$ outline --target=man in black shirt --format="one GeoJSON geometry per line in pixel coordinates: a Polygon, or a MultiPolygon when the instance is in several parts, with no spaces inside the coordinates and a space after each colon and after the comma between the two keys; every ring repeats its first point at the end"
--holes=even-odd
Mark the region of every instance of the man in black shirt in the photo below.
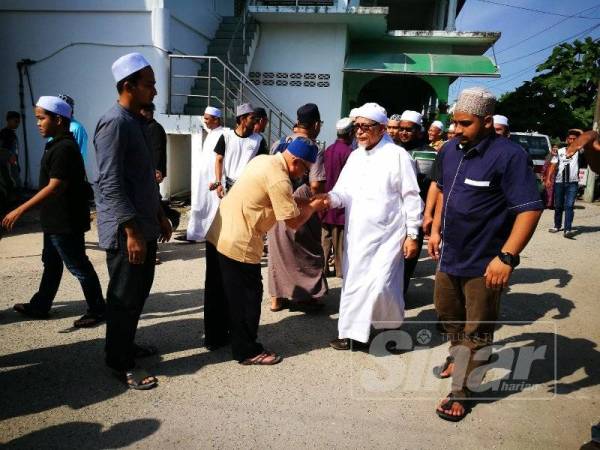
{"type": "MultiPolygon", "coordinates": [[[[161,184],[167,176],[167,135],[162,125],[154,119],[155,105],[152,103],[143,107],[140,111],[147,121],[150,140],[150,146],[153,153],[155,168],[156,183],[161,184]]],[[[168,200],[162,200],[161,205],[166,216],[172,224],[173,230],[176,230],[180,221],[180,213],[176,210],[170,208],[168,200]]],[[[159,262],[157,257],[157,264],[159,262]]]]}
{"type": "Polygon", "coordinates": [[[44,96],[38,100],[35,110],[35,114],[41,135],[45,138],[53,137],[52,141],[47,143],[41,162],[39,182],[40,190],[35,196],[5,216],[1,224],[10,231],[16,222],[24,213],[37,205],[41,205],[40,220],[44,234],[44,246],[42,256],[44,269],[39,289],[28,304],[15,304],[14,309],[24,315],[40,319],[47,318],[61,280],[64,263],[69,271],[80,281],[88,307],[88,312],[73,324],[77,327],[90,327],[104,321],[105,304],[98,277],[85,252],[85,244],[84,233],[90,229],[90,213],[88,203],[91,193],[91,189],[85,180],[85,171],[83,161],[78,146],[69,130],[72,109],[67,103],[57,97],[44,96]]]}

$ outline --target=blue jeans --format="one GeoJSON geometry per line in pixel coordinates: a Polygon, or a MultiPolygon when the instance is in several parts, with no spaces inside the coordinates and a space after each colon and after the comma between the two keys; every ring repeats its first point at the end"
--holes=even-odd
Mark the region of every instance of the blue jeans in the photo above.
{"type": "Polygon", "coordinates": [[[68,234],[54,234],[44,233],[44,246],[42,256],[44,267],[43,273],[38,292],[32,297],[30,304],[39,311],[49,312],[59,287],[63,271],[63,262],[66,267],[80,282],[88,307],[88,312],[97,315],[103,315],[105,310],[105,304],[98,277],[85,252],[84,232],[68,234]]]}
{"type": "Polygon", "coordinates": [[[565,218],[564,231],[570,231],[571,229],[574,216],[574,206],[578,189],[578,182],[560,183],[556,182],[554,186],[554,195],[555,209],[554,218],[555,228],[561,229],[563,210],[565,214],[565,218]]]}

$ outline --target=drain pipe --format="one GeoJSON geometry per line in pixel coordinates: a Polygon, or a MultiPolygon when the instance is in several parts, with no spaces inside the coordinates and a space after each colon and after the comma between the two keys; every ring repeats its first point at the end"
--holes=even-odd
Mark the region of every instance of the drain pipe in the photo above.
{"type": "Polygon", "coordinates": [[[27,134],[24,86],[23,79],[24,71],[27,76],[32,105],[33,105],[33,95],[31,87],[31,83],[29,77],[28,66],[33,64],[36,62],[29,59],[24,59],[16,63],[19,76],[19,95],[20,105],[21,123],[23,135],[24,153],[25,176],[23,182],[24,188],[29,188],[29,156],[27,134]]]}
{"type": "MultiPolygon", "coordinates": [[[[154,67],[157,77],[157,85],[169,86],[171,74],[170,69],[169,54],[171,53],[170,38],[170,23],[171,15],[169,9],[160,7],[153,7],[151,14],[152,40],[153,45],[159,48],[166,50],[167,54],[156,49],[160,64],[154,67]]],[[[157,112],[171,113],[168,111],[171,102],[169,97],[170,91],[159,93],[161,101],[160,105],[157,105],[157,112]]],[[[159,188],[162,198],[169,198],[171,189],[170,182],[172,176],[167,176],[166,181],[160,184],[159,188]]],[[[172,144],[171,140],[167,134],[167,174],[172,173],[172,158],[175,152],[171,152],[172,144]]]]}

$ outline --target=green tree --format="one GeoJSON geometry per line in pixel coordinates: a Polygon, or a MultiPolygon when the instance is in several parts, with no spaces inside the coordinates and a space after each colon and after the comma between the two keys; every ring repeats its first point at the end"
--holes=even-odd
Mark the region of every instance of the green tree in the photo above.
{"type": "Polygon", "coordinates": [[[512,92],[504,94],[500,99],[497,109],[498,113],[506,115],[511,119],[511,129],[520,131],[533,130],[546,134],[564,137],[565,131],[570,128],[591,128],[593,119],[595,98],[600,77],[600,46],[597,41],[589,37],[582,41],[577,40],[572,43],[557,45],[547,60],[536,68],[538,75],[512,92]]]}

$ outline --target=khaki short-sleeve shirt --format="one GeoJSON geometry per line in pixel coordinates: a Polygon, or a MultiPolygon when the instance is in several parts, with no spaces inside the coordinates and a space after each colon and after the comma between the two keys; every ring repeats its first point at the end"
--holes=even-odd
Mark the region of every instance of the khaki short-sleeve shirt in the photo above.
{"type": "Polygon", "coordinates": [[[263,250],[263,235],[278,222],[299,216],[300,212],[293,198],[292,185],[284,158],[282,154],[275,155],[259,155],[250,161],[232,188],[223,199],[207,235],[207,240],[213,244],[221,254],[239,262],[259,264],[263,250]]]}

